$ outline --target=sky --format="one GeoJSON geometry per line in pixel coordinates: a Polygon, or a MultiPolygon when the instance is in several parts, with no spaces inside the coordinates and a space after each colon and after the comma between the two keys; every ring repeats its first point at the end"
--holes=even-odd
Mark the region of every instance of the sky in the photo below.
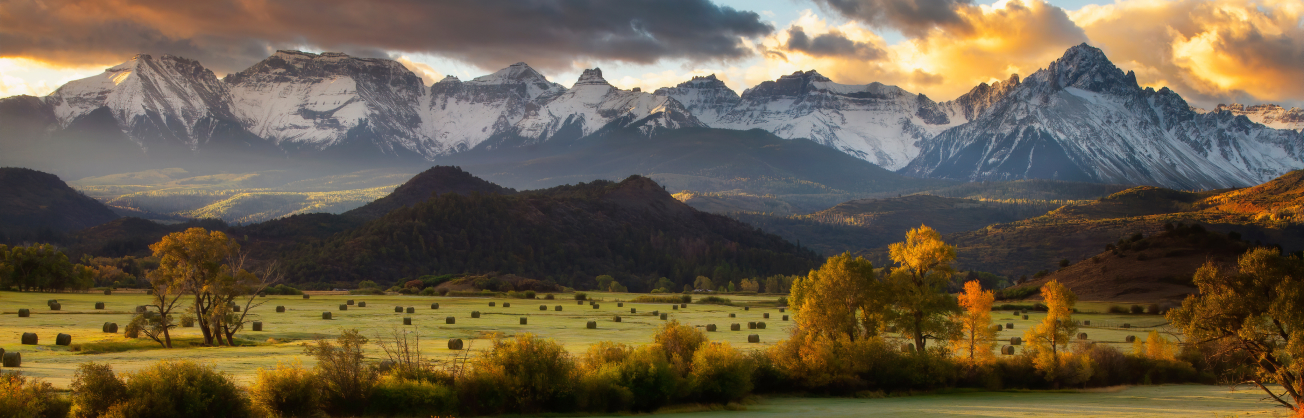
{"type": "Polygon", "coordinates": [[[1275,103],[1287,106],[1304,106],[1304,0],[1119,0],[1109,3],[1074,0],[525,0],[209,0],[201,2],[166,0],[0,0],[0,97],[22,94],[45,95],[69,81],[96,74],[139,53],[170,54],[196,59],[220,77],[246,68],[281,48],[396,59],[431,84],[449,75],[467,80],[521,61],[529,64],[554,81],[569,87],[585,68],[599,68],[615,87],[653,89],[677,84],[697,75],[715,74],[740,93],[748,87],[798,71],[815,70],[841,84],[893,84],[939,101],[954,99],[977,85],[1030,74],[1061,56],[1067,48],[1083,42],[1102,49],[1120,69],[1134,71],[1141,86],[1173,88],[1193,105],[1208,108],[1221,103],[1275,103]]]}

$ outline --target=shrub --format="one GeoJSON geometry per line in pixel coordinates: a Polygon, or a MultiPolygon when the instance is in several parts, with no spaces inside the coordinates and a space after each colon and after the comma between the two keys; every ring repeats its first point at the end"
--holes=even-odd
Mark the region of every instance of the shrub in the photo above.
{"type": "Polygon", "coordinates": [[[1108,312],[1112,314],[1124,314],[1129,313],[1127,309],[1121,306],[1117,305],[1109,305],[1108,312]]]}
{"type": "Polygon", "coordinates": [[[996,292],[996,299],[1001,300],[1006,300],[1023,299],[1040,292],[1040,287],[1026,286],[1024,287],[1020,287],[1003,289],[996,292]]]}
{"type": "Polygon", "coordinates": [[[327,411],[332,413],[349,412],[356,413],[366,402],[366,398],[376,380],[375,370],[363,364],[363,346],[369,341],[356,330],[344,330],[334,343],[328,340],[319,339],[305,346],[305,353],[316,358],[315,373],[323,387],[324,401],[327,411]]]}
{"type": "Polygon", "coordinates": [[[725,342],[705,345],[695,352],[692,361],[691,381],[694,391],[698,398],[704,401],[722,403],[739,400],[751,391],[753,366],[743,354],[725,342]]]}
{"type": "Polygon", "coordinates": [[[126,397],[106,410],[104,417],[137,417],[141,418],[193,416],[214,417],[251,417],[250,405],[243,392],[225,373],[218,372],[210,366],[202,366],[190,361],[164,360],[136,372],[125,374],[126,397]]]}
{"type": "Polygon", "coordinates": [[[732,304],[730,299],[716,296],[708,296],[697,299],[699,300],[695,303],[702,304],[709,304],[730,305],[732,304]]]}
{"type": "Polygon", "coordinates": [[[58,396],[52,384],[36,378],[31,378],[15,372],[0,372],[0,414],[13,417],[52,418],[58,418],[67,416],[69,412],[70,402],[58,396]]]}
{"type": "Polygon", "coordinates": [[[656,343],[639,347],[619,362],[609,364],[601,369],[597,374],[604,375],[618,386],[625,388],[634,395],[628,404],[630,409],[640,412],[648,412],[653,411],[669,402],[676,394],[680,379],[662,347],[656,343]]]}
{"type": "Polygon", "coordinates": [[[684,375],[688,372],[695,353],[708,340],[704,332],[692,326],[681,323],[677,320],[672,320],[661,325],[654,334],[653,341],[661,346],[670,362],[684,375]]]}
{"type": "Polygon", "coordinates": [[[536,297],[536,292],[533,290],[528,290],[523,293],[523,297],[526,299],[535,299],[536,297]]]}
{"type": "Polygon", "coordinates": [[[609,364],[621,362],[633,352],[633,348],[626,344],[603,341],[591,345],[587,351],[580,357],[580,365],[587,373],[592,373],[609,364]]]}
{"type": "Polygon", "coordinates": [[[1130,309],[1130,313],[1135,314],[1140,314],[1144,313],[1144,309],[1145,308],[1140,305],[1131,305],[1130,309]]]}
{"type": "Polygon", "coordinates": [[[304,417],[316,417],[324,414],[321,407],[322,396],[317,377],[298,363],[288,365],[278,362],[275,369],[258,369],[255,381],[249,388],[249,392],[253,409],[262,415],[275,418],[304,417]]]}
{"type": "Polygon", "coordinates": [[[367,412],[370,415],[435,416],[452,415],[457,412],[457,398],[452,389],[443,384],[401,378],[397,376],[386,376],[373,388],[368,401],[367,412]]]}
{"type": "Polygon", "coordinates": [[[302,291],[294,287],[283,284],[280,284],[266,288],[263,293],[269,295],[302,295],[302,291]]]}
{"type": "Polygon", "coordinates": [[[384,291],[378,288],[364,288],[362,289],[358,289],[350,290],[349,293],[351,295],[384,295],[385,293],[384,291]]]}
{"type": "Polygon", "coordinates": [[[73,406],[71,416],[81,418],[90,418],[97,417],[115,404],[126,398],[126,384],[116,376],[110,365],[92,362],[88,362],[77,366],[70,388],[72,393],[71,399],[73,406]]]}
{"type": "Polygon", "coordinates": [[[580,301],[588,300],[587,299],[587,294],[582,292],[578,292],[573,295],[575,300],[580,301]]]}
{"type": "Polygon", "coordinates": [[[1147,306],[1147,314],[1160,315],[1164,313],[1163,308],[1158,304],[1151,304],[1147,306]]]}
{"type": "MultiPolygon", "coordinates": [[[[475,360],[476,385],[491,384],[497,392],[511,394],[503,400],[505,408],[526,413],[534,413],[542,411],[567,411],[574,406],[575,385],[578,371],[574,360],[559,343],[527,333],[523,333],[510,340],[497,340],[491,349],[475,360]]],[[[498,396],[488,392],[489,397],[498,396]]]]}
{"type": "Polygon", "coordinates": [[[632,301],[642,303],[669,303],[673,304],[688,303],[692,303],[692,297],[689,295],[665,295],[661,296],[641,295],[634,298],[632,301]]]}
{"type": "Polygon", "coordinates": [[[425,296],[433,296],[437,294],[437,290],[431,287],[426,287],[428,288],[425,288],[420,291],[420,295],[425,296]]]}

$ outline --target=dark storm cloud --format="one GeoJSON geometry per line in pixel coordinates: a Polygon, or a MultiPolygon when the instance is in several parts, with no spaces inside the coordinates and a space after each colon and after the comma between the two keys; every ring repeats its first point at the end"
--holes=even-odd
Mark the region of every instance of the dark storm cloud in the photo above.
{"type": "Polygon", "coordinates": [[[975,7],[970,0],[813,0],[818,3],[848,18],[860,21],[873,26],[896,29],[910,36],[921,37],[934,27],[942,27],[967,33],[970,28],[962,13],[962,9],[975,7]]]}
{"type": "Polygon", "coordinates": [[[240,70],[278,49],[299,47],[344,52],[361,56],[385,56],[386,51],[421,52],[461,59],[482,67],[495,68],[523,60],[539,67],[567,68],[574,59],[614,60],[635,63],[652,63],[663,59],[728,60],[746,57],[754,52],[739,39],[769,36],[775,29],[754,13],[715,5],[709,0],[432,0],[211,0],[199,1],[149,0],[0,0],[0,56],[31,58],[59,64],[88,64],[124,60],[136,53],[169,53],[197,59],[220,73],[240,70]]]}
{"type": "Polygon", "coordinates": [[[876,60],[885,57],[885,51],[871,44],[848,39],[844,34],[836,30],[818,35],[813,38],[805,33],[803,28],[799,26],[793,26],[788,29],[789,38],[784,47],[790,51],[799,51],[811,56],[820,57],[841,57],[856,58],[864,60],[876,60]]]}

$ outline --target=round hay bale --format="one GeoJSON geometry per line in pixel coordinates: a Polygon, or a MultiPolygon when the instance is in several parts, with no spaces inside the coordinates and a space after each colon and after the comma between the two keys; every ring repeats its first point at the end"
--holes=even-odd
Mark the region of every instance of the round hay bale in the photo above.
{"type": "Polygon", "coordinates": [[[394,312],[397,313],[402,313],[403,311],[403,307],[399,306],[395,306],[394,308],[394,312]]]}
{"type": "Polygon", "coordinates": [[[1014,347],[1009,345],[1005,345],[1001,347],[1000,351],[1002,355],[1013,355],[1014,351],[1014,347]]]}
{"type": "Polygon", "coordinates": [[[95,305],[94,304],[96,310],[101,310],[105,309],[105,303],[103,302],[96,302],[95,305]]]}
{"type": "Polygon", "coordinates": [[[593,309],[599,309],[600,307],[600,305],[596,304],[592,304],[594,305],[591,305],[593,309]]]}
{"type": "Polygon", "coordinates": [[[508,302],[504,302],[501,307],[508,308],[512,305],[508,302]]]}
{"type": "Polygon", "coordinates": [[[681,308],[685,308],[687,307],[687,303],[681,303],[680,306],[681,308]]]}
{"type": "Polygon", "coordinates": [[[789,320],[789,316],[787,315],[783,315],[782,318],[783,321],[787,321],[789,320]]]}
{"type": "Polygon", "coordinates": [[[279,313],[283,313],[286,312],[286,307],[284,306],[276,306],[275,311],[275,312],[279,313]]]}
{"type": "Polygon", "coordinates": [[[659,311],[654,310],[654,311],[651,312],[652,317],[653,316],[657,316],[659,315],[659,311]]]}
{"type": "Polygon", "coordinates": [[[72,337],[68,334],[60,333],[56,335],[56,345],[67,346],[71,344],[72,337]]]}
{"type": "Polygon", "coordinates": [[[455,317],[451,316],[447,316],[449,317],[446,317],[446,324],[455,324],[455,317]]]}
{"type": "Polygon", "coordinates": [[[1136,336],[1132,335],[1129,335],[1125,337],[1125,342],[1128,343],[1135,343],[1136,339],[1136,336]]]}
{"type": "Polygon", "coordinates": [[[3,354],[3,367],[14,368],[21,367],[21,357],[20,353],[16,352],[7,352],[3,354]]]}
{"type": "Polygon", "coordinates": [[[253,321],[251,325],[252,327],[252,331],[258,332],[263,331],[263,323],[260,321],[253,321]]]}
{"type": "Polygon", "coordinates": [[[21,344],[26,345],[38,345],[38,338],[37,334],[33,333],[23,333],[21,337],[21,344]]]}
{"type": "Polygon", "coordinates": [[[306,294],[303,294],[302,297],[302,299],[310,299],[310,295],[306,294]]]}
{"type": "Polygon", "coordinates": [[[622,319],[619,315],[615,315],[612,319],[613,322],[621,322],[622,320],[622,319]]]}
{"type": "Polygon", "coordinates": [[[763,313],[763,317],[764,319],[768,319],[770,318],[770,314],[768,313],[763,313]]]}
{"type": "Polygon", "coordinates": [[[780,308],[778,310],[780,313],[784,313],[786,311],[785,308],[780,308]]]}
{"type": "Polygon", "coordinates": [[[26,308],[23,308],[18,310],[18,317],[30,317],[30,310],[26,308]]]}
{"type": "Polygon", "coordinates": [[[521,317],[520,320],[520,325],[527,325],[528,323],[528,318],[526,317],[521,317]]]}
{"type": "Polygon", "coordinates": [[[1127,323],[1126,323],[1122,325],[1122,328],[1128,329],[1126,328],[1131,328],[1131,325],[1127,323]]]}
{"type": "Polygon", "coordinates": [[[415,308],[413,307],[407,307],[406,309],[406,313],[411,314],[415,313],[415,308]]]}
{"type": "Polygon", "coordinates": [[[596,329],[597,327],[597,322],[595,321],[588,321],[586,324],[586,328],[589,329],[596,329]]]}
{"type": "Polygon", "coordinates": [[[345,311],[348,309],[348,305],[346,304],[342,304],[337,308],[341,311],[345,311]]]}
{"type": "Polygon", "coordinates": [[[104,295],[112,295],[112,290],[110,289],[105,289],[103,292],[104,295]]]}
{"type": "Polygon", "coordinates": [[[1027,315],[1022,315],[1022,319],[1024,320],[1028,320],[1029,318],[1029,316],[1027,315]]]}
{"type": "Polygon", "coordinates": [[[729,317],[731,318],[735,318],[736,316],[736,314],[734,313],[729,313],[729,317]]]}
{"type": "Polygon", "coordinates": [[[496,306],[496,302],[491,301],[487,303],[489,307],[494,307],[496,306]]]}
{"type": "Polygon", "coordinates": [[[668,318],[668,313],[662,313],[659,315],[659,319],[662,320],[667,320],[668,318]]]}
{"type": "Polygon", "coordinates": [[[747,340],[750,343],[758,343],[760,342],[760,338],[758,334],[752,334],[748,335],[747,340]]]}
{"type": "Polygon", "coordinates": [[[1014,328],[1014,324],[1012,323],[1007,323],[1005,326],[1006,329],[1012,329],[1014,328]]]}
{"type": "Polygon", "coordinates": [[[348,305],[355,305],[355,301],[350,299],[351,300],[347,300],[346,303],[348,305]]]}
{"type": "Polygon", "coordinates": [[[434,310],[440,308],[440,304],[438,303],[433,303],[430,305],[430,309],[434,310]]]}
{"type": "Polygon", "coordinates": [[[412,318],[410,317],[404,317],[403,320],[403,325],[412,325],[412,318]]]}
{"type": "Polygon", "coordinates": [[[1082,323],[1083,326],[1091,326],[1091,321],[1089,320],[1084,320],[1082,323]]]}
{"type": "Polygon", "coordinates": [[[757,322],[756,325],[757,329],[766,329],[766,323],[764,322],[757,322]]]}
{"type": "Polygon", "coordinates": [[[733,331],[740,331],[741,329],[741,325],[737,323],[734,323],[730,325],[730,330],[733,331]]]}
{"type": "Polygon", "coordinates": [[[636,308],[631,308],[630,311],[631,314],[636,314],[636,308]]]}
{"type": "Polygon", "coordinates": [[[577,305],[581,305],[585,304],[586,301],[582,300],[577,300],[577,305]]]}
{"type": "Polygon", "coordinates": [[[114,323],[109,322],[105,322],[102,326],[102,332],[107,333],[116,333],[116,329],[117,325],[114,323]]]}
{"type": "Polygon", "coordinates": [[[756,322],[748,322],[747,325],[748,329],[756,329],[756,322]]]}
{"type": "Polygon", "coordinates": [[[750,307],[748,306],[744,306],[744,310],[747,311],[751,310],[750,309],[750,307]]]}
{"type": "Polygon", "coordinates": [[[481,313],[478,311],[472,311],[471,314],[471,318],[479,318],[481,317],[481,313]]]}
{"type": "Polygon", "coordinates": [[[706,331],[711,332],[716,332],[717,330],[717,326],[714,324],[708,324],[706,327],[706,331]]]}
{"type": "Polygon", "coordinates": [[[50,310],[55,311],[61,310],[61,304],[55,303],[50,305],[49,306],[50,310]]]}
{"type": "Polygon", "coordinates": [[[672,305],[672,310],[677,310],[681,307],[678,305],[672,305]]]}
{"type": "Polygon", "coordinates": [[[623,308],[624,306],[623,302],[618,302],[617,307],[619,308],[623,308]]]}
{"type": "Polygon", "coordinates": [[[359,307],[366,307],[366,302],[364,301],[359,301],[356,306],[359,307]]]}
{"type": "Polygon", "coordinates": [[[1021,345],[1022,342],[1021,337],[1013,337],[1008,341],[1010,341],[1010,345],[1015,346],[1021,345]]]}
{"type": "Polygon", "coordinates": [[[540,305],[539,308],[540,311],[546,311],[547,309],[547,305],[540,305]]]}
{"type": "Polygon", "coordinates": [[[1077,335],[1077,339],[1082,340],[1087,340],[1088,338],[1088,337],[1087,333],[1080,333],[1077,335]]]}
{"type": "Polygon", "coordinates": [[[332,313],[330,312],[322,312],[321,317],[324,320],[328,320],[332,319],[332,313]]]}
{"type": "Polygon", "coordinates": [[[450,350],[462,350],[464,345],[463,340],[459,339],[449,339],[447,345],[450,350]]]}
{"type": "Polygon", "coordinates": [[[50,299],[52,300],[47,300],[47,305],[52,305],[60,303],[55,299],[50,299]]]}
{"type": "Polygon", "coordinates": [[[554,308],[554,311],[562,311],[563,309],[564,308],[560,305],[556,305],[554,308]]]}

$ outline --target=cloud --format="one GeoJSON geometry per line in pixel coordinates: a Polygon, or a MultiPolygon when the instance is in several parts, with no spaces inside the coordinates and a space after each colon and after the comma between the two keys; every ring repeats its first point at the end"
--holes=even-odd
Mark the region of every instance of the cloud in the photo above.
{"type": "Polygon", "coordinates": [[[443,79],[444,75],[436,70],[428,64],[412,61],[408,56],[398,56],[393,59],[403,65],[422,79],[424,84],[428,86],[433,84],[443,79]]]}
{"type": "Polygon", "coordinates": [[[875,60],[883,58],[885,54],[883,50],[870,43],[856,41],[848,38],[842,32],[834,30],[818,35],[813,38],[807,35],[801,26],[793,26],[788,29],[788,39],[784,48],[791,51],[799,51],[811,56],[821,57],[832,56],[852,57],[864,60],[875,60]]]}
{"type": "Polygon", "coordinates": [[[1156,87],[1169,86],[1195,105],[1210,107],[1218,103],[1271,101],[1298,106],[1304,96],[1304,49],[1304,2],[1276,0],[1180,0],[1176,1],[1122,0],[1106,6],[1088,6],[1074,13],[1073,18],[1100,47],[1123,69],[1136,71],[1139,84],[1156,87]]]}
{"type": "Polygon", "coordinates": [[[891,28],[913,37],[924,36],[933,29],[940,27],[959,32],[968,32],[972,29],[966,15],[971,14],[977,7],[967,0],[813,0],[828,10],[836,12],[849,19],[857,20],[878,28],[891,28]]]}
{"type": "Polygon", "coordinates": [[[432,54],[462,60],[483,68],[498,68],[521,60],[541,68],[566,68],[573,60],[588,59],[647,64],[666,59],[701,61],[737,60],[754,54],[744,40],[771,34],[775,30],[756,13],[718,6],[707,0],[442,0],[380,0],[363,2],[346,0],[0,0],[0,57],[22,57],[70,65],[119,62],[137,53],[170,53],[196,59],[220,73],[238,71],[281,48],[295,48],[338,51],[360,56],[387,57],[386,51],[432,54]]]}

